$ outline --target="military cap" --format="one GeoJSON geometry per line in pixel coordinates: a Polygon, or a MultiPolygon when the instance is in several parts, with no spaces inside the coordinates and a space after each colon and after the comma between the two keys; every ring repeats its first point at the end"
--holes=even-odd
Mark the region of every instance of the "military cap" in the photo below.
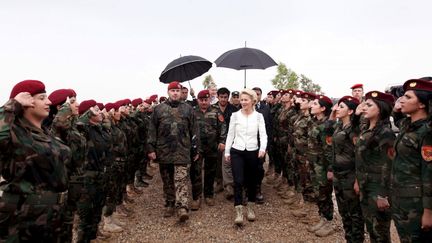
{"type": "Polygon", "coordinates": [[[210,96],[209,90],[205,89],[207,90],[202,90],[199,92],[197,97],[199,98],[197,99],[205,98],[209,98],[210,96]]]}
{"type": "Polygon", "coordinates": [[[106,105],[105,103],[105,107],[106,111],[110,111],[111,109],[115,109],[113,110],[118,111],[120,106],[116,103],[107,103],[106,105]]]}
{"type": "Polygon", "coordinates": [[[366,100],[367,99],[379,100],[387,103],[392,106],[393,105],[395,100],[393,96],[390,94],[385,93],[378,91],[369,91],[365,96],[366,100]]]}
{"type": "Polygon", "coordinates": [[[323,95],[319,95],[315,98],[321,101],[330,105],[334,105],[333,104],[332,100],[328,97],[323,95]]]}
{"type": "Polygon", "coordinates": [[[178,81],[173,81],[175,82],[171,82],[168,86],[168,90],[175,89],[181,89],[181,87],[182,87],[178,81]]]}
{"type": "Polygon", "coordinates": [[[103,110],[105,108],[104,104],[100,103],[95,104],[97,105],[100,110],[103,110]]]}
{"type": "Polygon", "coordinates": [[[155,95],[151,95],[149,98],[152,102],[156,100],[157,100],[158,96],[157,94],[153,94],[155,95]]]}
{"type": "Polygon", "coordinates": [[[423,79],[413,79],[406,81],[403,86],[403,87],[405,91],[410,90],[416,90],[427,91],[432,92],[432,82],[427,81],[423,79]]]}
{"type": "Polygon", "coordinates": [[[352,86],[351,89],[353,89],[362,88],[363,90],[363,84],[356,84],[352,86]]]}
{"type": "Polygon", "coordinates": [[[293,90],[293,94],[299,97],[301,97],[301,96],[303,92],[304,91],[298,90],[293,90]]]}
{"type": "Polygon", "coordinates": [[[45,85],[40,81],[36,80],[25,80],[16,84],[13,88],[10,95],[10,98],[14,98],[17,95],[22,92],[26,92],[30,93],[31,96],[42,93],[46,93],[45,89],[45,85]]]}
{"type": "Polygon", "coordinates": [[[124,106],[126,105],[124,101],[125,100],[120,100],[114,103],[119,106],[119,107],[124,106]]]}
{"type": "Polygon", "coordinates": [[[233,96],[239,96],[240,95],[239,91],[234,91],[230,94],[233,96]]]}
{"type": "Polygon", "coordinates": [[[81,115],[87,111],[92,107],[96,106],[97,104],[97,102],[96,101],[91,99],[92,100],[86,100],[81,102],[79,106],[79,114],[81,115]]]}
{"type": "Polygon", "coordinates": [[[316,97],[316,95],[310,92],[301,92],[303,93],[299,96],[302,98],[311,99],[309,100],[314,100],[316,97]]]}
{"type": "Polygon", "coordinates": [[[132,106],[136,107],[144,102],[143,101],[141,98],[137,98],[137,99],[132,100],[132,106]]]}
{"type": "Polygon", "coordinates": [[[76,97],[76,94],[74,90],[70,89],[60,89],[53,91],[48,97],[48,98],[54,106],[63,104],[67,99],[67,98],[76,97]]]}
{"type": "Polygon", "coordinates": [[[270,95],[275,96],[280,92],[277,90],[273,90],[267,93],[267,95],[270,95]]]}
{"type": "Polygon", "coordinates": [[[289,90],[281,90],[277,92],[280,93],[281,97],[282,96],[286,94],[289,93],[289,90]]]}
{"type": "Polygon", "coordinates": [[[149,98],[145,100],[142,102],[149,104],[150,106],[153,102],[154,101],[149,98]]]}
{"type": "Polygon", "coordinates": [[[339,98],[338,104],[341,104],[339,103],[343,102],[350,108],[348,109],[355,110],[360,103],[358,99],[351,96],[345,96],[340,99],[339,98]]]}

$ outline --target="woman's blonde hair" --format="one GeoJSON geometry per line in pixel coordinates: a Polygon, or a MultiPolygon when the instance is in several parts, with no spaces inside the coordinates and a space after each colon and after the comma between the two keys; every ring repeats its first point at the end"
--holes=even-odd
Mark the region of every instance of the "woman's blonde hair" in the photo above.
{"type": "Polygon", "coordinates": [[[253,90],[249,89],[245,88],[247,89],[243,89],[240,93],[240,95],[244,94],[249,96],[253,102],[253,106],[254,105],[257,103],[258,99],[256,92],[253,90]]]}

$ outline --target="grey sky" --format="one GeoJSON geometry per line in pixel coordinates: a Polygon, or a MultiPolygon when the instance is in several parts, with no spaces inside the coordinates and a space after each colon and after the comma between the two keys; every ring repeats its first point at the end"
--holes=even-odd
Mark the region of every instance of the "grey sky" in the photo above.
{"type": "MultiPolygon", "coordinates": [[[[146,97],[154,93],[166,94],[166,85],[157,82],[160,73],[170,61],[182,55],[198,55],[213,61],[225,51],[243,46],[246,39],[248,46],[261,49],[299,74],[304,74],[322,86],[325,93],[331,96],[341,96],[349,93],[349,87],[356,82],[364,83],[367,90],[377,89],[382,90],[390,83],[401,83],[410,78],[432,76],[431,17],[432,1],[375,0],[353,1],[300,1],[286,0],[282,1],[232,0],[206,1],[202,0],[152,1],[76,0],[72,1],[50,0],[27,1],[17,0],[1,0],[0,5],[0,102],[5,103],[14,84],[25,79],[38,79],[46,83],[48,92],[61,88],[75,88],[80,100],[92,98],[102,102],[114,101],[123,98],[146,97]]],[[[226,86],[231,90],[241,90],[243,83],[243,72],[224,68],[218,68],[214,66],[210,71],[219,87],[226,86]]],[[[276,73],[276,67],[265,70],[248,70],[248,87],[259,86],[266,92],[272,89],[270,81],[276,73]]],[[[196,91],[202,90],[201,77],[190,82],[196,91]]]]}

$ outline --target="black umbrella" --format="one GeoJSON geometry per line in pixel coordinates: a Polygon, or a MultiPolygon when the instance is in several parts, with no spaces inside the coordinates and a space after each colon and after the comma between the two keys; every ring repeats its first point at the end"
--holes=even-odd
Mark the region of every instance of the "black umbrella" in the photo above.
{"type": "Polygon", "coordinates": [[[161,74],[159,80],[163,83],[169,83],[175,81],[183,82],[184,81],[188,81],[200,76],[208,71],[212,66],[211,62],[201,57],[197,56],[190,55],[188,56],[183,56],[174,60],[168,64],[161,74]]]}
{"type": "Polygon", "coordinates": [[[277,64],[269,55],[262,51],[258,49],[244,47],[242,48],[234,49],[226,52],[217,58],[215,62],[218,67],[224,67],[239,70],[244,70],[244,87],[246,87],[246,69],[265,69],[269,67],[277,65],[277,64]]]}

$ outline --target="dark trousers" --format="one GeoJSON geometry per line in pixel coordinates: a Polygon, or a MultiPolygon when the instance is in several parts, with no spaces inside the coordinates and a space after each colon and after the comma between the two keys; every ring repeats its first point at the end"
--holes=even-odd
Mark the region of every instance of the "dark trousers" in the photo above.
{"type": "Polygon", "coordinates": [[[247,190],[248,200],[250,202],[255,202],[256,196],[256,190],[257,182],[259,171],[259,165],[260,161],[258,158],[258,150],[252,151],[241,151],[233,148],[230,150],[231,158],[231,163],[234,182],[234,197],[235,201],[234,204],[235,206],[243,204],[243,190],[244,186],[247,190]]]}

